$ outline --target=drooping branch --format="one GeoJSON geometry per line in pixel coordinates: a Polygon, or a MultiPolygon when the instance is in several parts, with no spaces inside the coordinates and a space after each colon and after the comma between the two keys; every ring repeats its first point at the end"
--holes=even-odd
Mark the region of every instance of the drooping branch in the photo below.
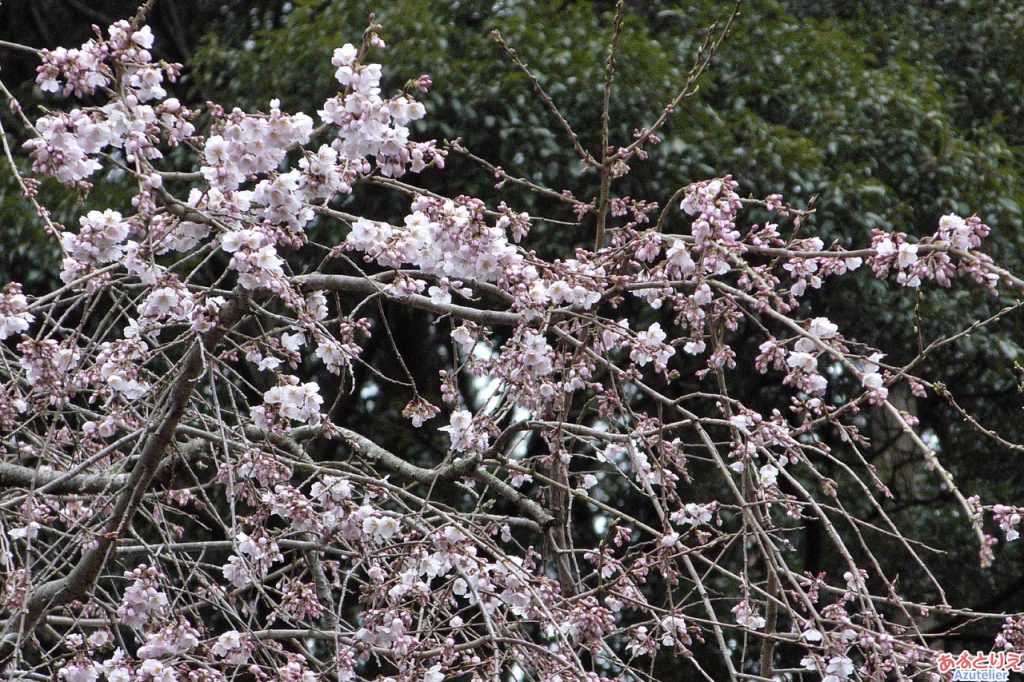
{"type": "Polygon", "coordinates": [[[185,413],[198,381],[206,371],[209,355],[234,326],[242,319],[248,307],[248,298],[242,294],[227,303],[221,311],[218,325],[194,343],[184,360],[178,375],[167,391],[166,406],[150,433],[117,501],[93,547],[87,549],[77,563],[63,576],[51,580],[34,589],[21,612],[10,617],[0,639],[0,665],[5,665],[16,652],[23,637],[33,630],[48,610],[83,597],[94,584],[124,530],[130,525],[151,482],[156,475],[177,427],[185,413]]]}

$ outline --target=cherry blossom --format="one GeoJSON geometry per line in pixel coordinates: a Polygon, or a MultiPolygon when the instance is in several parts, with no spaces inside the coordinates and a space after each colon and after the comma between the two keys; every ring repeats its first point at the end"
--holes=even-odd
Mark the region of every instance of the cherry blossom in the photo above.
{"type": "MultiPolygon", "coordinates": [[[[647,156],[665,119],[649,123],[628,146],[589,152],[573,133],[584,175],[604,189],[585,199],[518,180],[567,212],[556,219],[453,191],[426,192],[405,175],[442,177],[449,146],[415,139],[429,76],[387,90],[381,26],[372,18],[360,44],[342,44],[324,66],[341,86],[313,113],[289,112],[276,97],[254,112],[213,103],[191,110],[172,96],[181,67],[154,60],[154,34],[141,20],[117,22],[81,46],[41,51],[36,83],[63,103],[23,123],[31,171],[88,195],[89,182],[116,168],[134,194],[120,209],[88,206],[67,226],[56,223],[35,192],[39,179],[14,170],[62,262],[51,292],[5,282],[0,298],[0,427],[7,450],[0,467],[1,667],[30,678],[79,681],[447,679],[636,680],[670,656],[702,679],[711,660],[722,679],[772,679],[803,667],[825,681],[932,676],[936,655],[924,634],[936,611],[987,623],[997,647],[1024,643],[1020,614],[972,613],[932,591],[912,597],[855,532],[869,528],[845,508],[873,509],[909,572],[927,573],[918,546],[885,511],[886,485],[861,453],[879,419],[897,429],[976,544],[983,566],[997,559],[995,545],[1019,538],[1020,505],[969,496],[900,394],[954,396],[929,378],[927,350],[902,366],[821,313],[814,291],[872,275],[894,287],[978,288],[998,297],[1024,286],[982,250],[991,229],[976,216],[942,215],[932,235],[875,230],[859,244],[825,244],[808,207],[740,195],[741,177],[695,179],[670,197],[621,197],[619,180],[647,156]],[[793,542],[812,520],[821,527],[834,567],[815,576],[798,565],[793,542]],[[431,363],[400,348],[393,325],[405,315],[426,316],[431,363]],[[351,215],[355,188],[383,196],[394,214],[351,215]],[[769,398],[743,401],[751,382],[769,398]],[[321,244],[328,223],[339,242],[321,244]]],[[[534,75],[499,38],[524,78],[534,75]]],[[[977,426],[998,447],[1020,448],[977,426]]],[[[500,186],[515,176],[491,166],[500,186]]]]}

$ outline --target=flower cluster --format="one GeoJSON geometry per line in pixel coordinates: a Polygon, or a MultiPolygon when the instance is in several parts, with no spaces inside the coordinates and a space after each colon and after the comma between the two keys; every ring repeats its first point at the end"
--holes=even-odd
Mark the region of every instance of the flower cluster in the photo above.
{"type": "Polygon", "coordinates": [[[27,311],[28,303],[26,296],[22,292],[20,284],[12,283],[4,287],[3,293],[0,297],[0,341],[21,333],[27,330],[34,320],[34,316],[27,311]]]}
{"type": "Polygon", "coordinates": [[[1020,534],[1017,528],[1021,522],[1022,514],[1022,508],[998,504],[992,507],[992,512],[995,520],[1004,532],[1007,542],[1011,542],[1019,538],[1020,534]]]}
{"type": "Polygon", "coordinates": [[[235,539],[237,543],[237,554],[230,557],[228,563],[222,567],[223,575],[229,582],[237,587],[242,587],[264,577],[272,564],[284,558],[275,542],[264,536],[252,537],[244,533],[239,533],[235,539]]]}
{"type": "Polygon", "coordinates": [[[380,95],[381,64],[361,64],[357,61],[358,51],[353,45],[347,44],[333,52],[332,64],[337,67],[335,77],[346,89],[344,94],[327,100],[318,114],[323,121],[338,128],[338,140],[334,147],[345,160],[356,162],[368,157],[374,159],[382,174],[392,177],[401,176],[409,165],[414,172],[420,172],[431,160],[443,167],[443,159],[430,143],[415,143],[410,141],[407,124],[425,116],[425,107],[405,94],[389,99],[382,99],[380,95]]]}
{"type": "Polygon", "coordinates": [[[152,60],[150,51],[155,40],[150,26],[134,28],[126,21],[118,21],[108,28],[109,39],[104,40],[97,30],[98,38],[89,40],[79,48],[68,49],[61,47],[51,50],[43,50],[40,55],[41,63],[37,70],[36,81],[43,91],[80,96],[93,93],[99,88],[108,87],[113,76],[110,62],[141,67],[132,73],[133,80],[138,83],[153,80],[146,67],[152,60]]]}
{"type": "Polygon", "coordinates": [[[164,576],[154,567],[143,564],[132,570],[125,572],[125,577],[134,581],[126,588],[117,614],[120,621],[128,626],[139,630],[155,619],[163,617],[169,606],[168,598],[161,588],[164,576]]]}
{"type": "Polygon", "coordinates": [[[733,606],[732,610],[737,624],[752,630],[759,630],[765,627],[766,621],[763,616],[758,615],[756,611],[746,599],[733,606]]]}
{"type": "Polygon", "coordinates": [[[227,663],[237,665],[245,663],[249,658],[252,647],[250,640],[242,634],[234,630],[230,630],[221,634],[211,649],[213,654],[227,663]]]}
{"type": "Polygon", "coordinates": [[[313,128],[313,121],[304,114],[287,115],[282,113],[277,100],[272,100],[267,115],[247,115],[239,109],[232,111],[223,122],[215,134],[207,138],[203,152],[205,163],[201,168],[204,179],[213,187],[223,190],[235,190],[248,177],[270,172],[278,167],[284,159],[289,148],[295,145],[303,145],[309,141],[313,128]]]}
{"type": "Polygon", "coordinates": [[[457,410],[451,413],[449,425],[438,430],[446,433],[450,436],[452,449],[458,452],[479,452],[486,449],[488,442],[488,434],[480,425],[474,424],[473,415],[467,410],[457,410]]]}
{"type": "Polygon", "coordinates": [[[466,279],[493,282],[521,268],[524,258],[508,240],[504,230],[486,225],[481,201],[462,198],[454,201],[422,197],[413,202],[413,212],[405,218],[405,225],[401,227],[363,219],[356,222],[346,239],[346,247],[366,252],[368,257],[387,267],[397,268],[405,264],[414,265],[425,273],[456,279],[466,279]]]}
{"type": "Polygon", "coordinates": [[[33,170],[51,175],[65,183],[80,181],[101,168],[94,156],[108,146],[123,149],[129,162],[137,158],[156,159],[162,156],[155,146],[162,134],[172,143],[180,142],[194,134],[194,126],[188,121],[192,114],[175,99],[165,99],[167,93],[162,86],[165,78],[175,80],[181,66],[152,64],[153,35],[148,26],[133,28],[128,22],[120,21],[109,27],[109,39],[95,38],[78,49],[43,50],[37,80],[42,90],[82,96],[110,86],[116,72],[120,72],[127,97],[90,110],[79,109],[40,118],[34,126],[39,135],[24,144],[32,151],[33,170]],[[161,99],[156,106],[142,103],[161,99]]]}
{"type": "Polygon", "coordinates": [[[873,230],[872,246],[876,253],[869,261],[876,276],[885,278],[892,269],[897,269],[897,282],[908,287],[919,287],[925,281],[932,280],[944,287],[951,286],[953,278],[958,274],[969,277],[974,281],[985,286],[994,294],[1000,277],[991,267],[992,262],[990,257],[977,251],[982,239],[990,234],[990,228],[975,215],[965,219],[952,213],[941,217],[936,233],[915,243],[910,241],[904,233],[886,233],[879,230],[873,230]]]}
{"type": "Polygon", "coordinates": [[[630,359],[642,367],[652,361],[663,372],[670,358],[675,354],[675,349],[664,343],[668,335],[663,331],[659,323],[652,323],[648,329],[637,333],[631,345],[630,359]]]}
{"type": "Polygon", "coordinates": [[[687,214],[695,217],[691,230],[697,249],[711,249],[714,245],[729,246],[736,246],[740,237],[735,225],[735,217],[743,205],[735,191],[739,185],[730,175],[722,178],[692,184],[688,188],[680,207],[687,214]]]}
{"type": "Polygon", "coordinates": [[[296,376],[286,376],[282,382],[264,393],[264,405],[251,407],[250,413],[253,423],[260,428],[268,428],[279,423],[279,419],[283,419],[307,423],[313,425],[320,424],[322,417],[320,410],[324,398],[319,394],[320,386],[315,382],[302,382],[296,376]]]}

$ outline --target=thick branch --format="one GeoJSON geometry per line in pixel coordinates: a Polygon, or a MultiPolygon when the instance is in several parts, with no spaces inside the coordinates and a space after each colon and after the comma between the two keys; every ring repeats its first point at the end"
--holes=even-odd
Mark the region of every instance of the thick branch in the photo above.
{"type": "Polygon", "coordinates": [[[438,482],[450,481],[472,474],[479,466],[480,460],[476,458],[467,458],[433,469],[419,467],[403,460],[362,435],[342,427],[333,427],[343,440],[360,455],[382,466],[417,482],[429,485],[438,482]]]}
{"type": "Polygon", "coordinates": [[[333,427],[356,452],[364,457],[408,478],[427,485],[437,482],[451,481],[464,476],[471,476],[493,488],[498,495],[522,509],[543,528],[549,527],[555,521],[551,514],[538,503],[488,472],[479,469],[480,460],[476,458],[467,458],[433,469],[419,467],[401,459],[360,434],[341,427],[333,427]]]}
{"type": "Polygon", "coordinates": [[[121,488],[127,479],[127,475],[77,475],[66,478],[64,472],[49,470],[39,470],[29,467],[5,463],[0,465],[0,488],[25,488],[34,490],[47,485],[47,494],[79,494],[86,493],[93,494],[107,492],[121,488]]]}
{"type": "Polygon", "coordinates": [[[497,326],[516,326],[522,324],[536,327],[541,321],[541,315],[533,312],[519,313],[507,311],[484,310],[461,305],[440,303],[422,295],[399,294],[363,277],[339,275],[310,274],[293,277],[292,282],[304,288],[356,293],[368,295],[380,294],[393,301],[440,315],[446,315],[484,325],[497,326]]]}

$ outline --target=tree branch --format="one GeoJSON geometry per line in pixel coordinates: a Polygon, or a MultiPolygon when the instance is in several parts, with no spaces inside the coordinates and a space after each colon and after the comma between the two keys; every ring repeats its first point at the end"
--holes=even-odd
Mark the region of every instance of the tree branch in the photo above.
{"type": "Polygon", "coordinates": [[[17,650],[22,637],[33,630],[49,609],[81,598],[92,587],[106,563],[119,537],[131,523],[143,497],[156,474],[177,426],[183,417],[195,387],[205,370],[204,356],[213,350],[233,326],[240,321],[248,307],[248,298],[239,297],[225,304],[220,314],[220,323],[191,348],[177,377],[168,390],[167,407],[155,430],[150,433],[139,457],[101,533],[97,535],[95,546],[85,551],[79,561],[65,576],[48,581],[32,591],[21,614],[12,614],[0,638],[0,665],[5,664],[17,650]]]}

